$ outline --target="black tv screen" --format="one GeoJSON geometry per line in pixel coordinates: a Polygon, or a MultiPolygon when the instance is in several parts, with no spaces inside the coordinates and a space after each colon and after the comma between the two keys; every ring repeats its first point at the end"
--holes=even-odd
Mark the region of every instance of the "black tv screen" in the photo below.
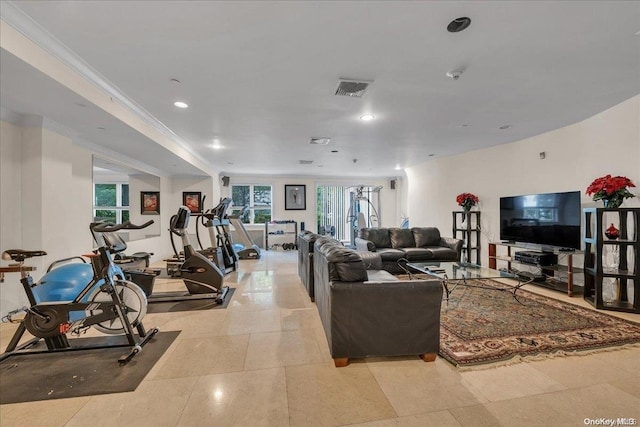
{"type": "Polygon", "coordinates": [[[504,241],[531,243],[547,246],[580,249],[581,206],[580,201],[581,194],[578,190],[573,192],[526,195],[500,198],[500,239],[504,241]]]}

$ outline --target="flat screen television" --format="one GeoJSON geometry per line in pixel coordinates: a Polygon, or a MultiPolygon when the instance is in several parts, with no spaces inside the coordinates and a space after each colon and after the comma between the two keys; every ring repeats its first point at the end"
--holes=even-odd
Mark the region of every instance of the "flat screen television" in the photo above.
{"type": "Polygon", "coordinates": [[[504,241],[521,242],[564,248],[580,249],[581,205],[580,201],[581,195],[579,191],[570,192],[524,195],[500,198],[500,239],[504,241]]]}

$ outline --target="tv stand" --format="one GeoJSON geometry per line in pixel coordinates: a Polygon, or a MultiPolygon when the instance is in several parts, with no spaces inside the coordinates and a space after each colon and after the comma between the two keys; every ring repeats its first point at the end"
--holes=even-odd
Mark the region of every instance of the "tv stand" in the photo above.
{"type": "Polygon", "coordinates": [[[492,242],[488,244],[489,254],[489,268],[497,269],[497,261],[506,262],[508,270],[512,271],[512,263],[526,265],[533,265],[526,263],[521,263],[515,260],[512,253],[512,248],[527,249],[542,252],[550,252],[566,256],[566,265],[555,264],[553,265],[538,266],[541,270],[542,274],[553,277],[553,281],[559,283],[558,287],[538,282],[534,282],[536,285],[548,287],[565,292],[570,297],[574,297],[574,274],[583,271],[573,266],[573,255],[583,253],[577,250],[566,251],[567,248],[563,248],[535,247],[529,244],[508,242],[492,242]],[[497,255],[497,247],[506,247],[507,255],[497,255]],[[558,279],[559,275],[566,276],[566,281],[558,279]]]}

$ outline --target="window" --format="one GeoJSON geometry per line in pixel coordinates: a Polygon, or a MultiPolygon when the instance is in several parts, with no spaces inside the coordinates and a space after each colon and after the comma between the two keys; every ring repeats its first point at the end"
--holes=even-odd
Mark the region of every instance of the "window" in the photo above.
{"type": "Polygon", "coordinates": [[[525,219],[532,219],[537,220],[541,223],[558,223],[558,210],[555,195],[533,195],[531,196],[524,196],[523,205],[523,215],[525,219]]]}
{"type": "Polygon", "coordinates": [[[243,223],[250,224],[262,224],[271,221],[272,215],[271,205],[272,195],[272,187],[269,185],[232,185],[231,189],[233,205],[236,209],[241,209],[247,207],[249,209],[243,209],[240,219],[243,223]]]}
{"type": "Polygon", "coordinates": [[[106,221],[118,224],[129,220],[129,183],[96,183],[94,186],[94,202],[93,211],[94,221],[106,221]]]}

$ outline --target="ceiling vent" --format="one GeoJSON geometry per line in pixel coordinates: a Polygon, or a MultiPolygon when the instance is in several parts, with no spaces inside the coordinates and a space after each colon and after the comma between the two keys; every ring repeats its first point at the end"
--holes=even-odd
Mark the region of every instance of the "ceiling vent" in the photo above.
{"type": "Polygon", "coordinates": [[[313,163],[313,161],[311,160],[299,160],[299,163],[303,165],[308,165],[313,163]]]}
{"type": "Polygon", "coordinates": [[[336,96],[344,96],[360,98],[364,95],[367,89],[372,82],[363,80],[356,80],[340,79],[339,84],[335,93],[336,96]]]}
{"type": "Polygon", "coordinates": [[[315,145],[328,145],[331,140],[330,138],[322,137],[312,137],[309,142],[310,144],[315,145]]]}

